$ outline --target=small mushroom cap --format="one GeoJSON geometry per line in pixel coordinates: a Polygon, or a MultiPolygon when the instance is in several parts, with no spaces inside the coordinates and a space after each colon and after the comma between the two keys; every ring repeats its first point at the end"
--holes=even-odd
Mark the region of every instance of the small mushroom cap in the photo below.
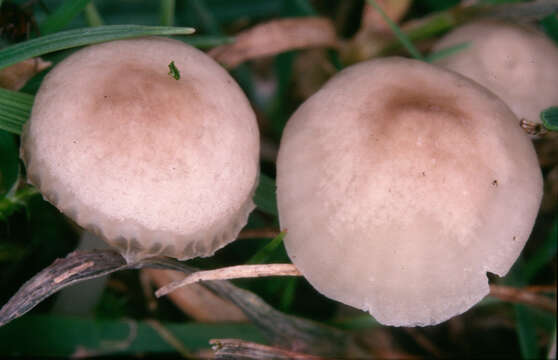
{"type": "Polygon", "coordinates": [[[36,97],[31,117],[23,136],[22,156],[26,164],[29,180],[39,188],[45,198],[80,225],[97,233],[121,250],[129,261],[153,255],[163,255],[184,259],[200,256],[208,256],[235,238],[254,206],[252,199],[258,176],[259,136],[255,115],[242,91],[224,69],[202,52],[179,41],[160,38],[145,38],[110,42],[92,46],[76,52],[58,65],[46,77],[36,97]],[[180,73],[179,81],[169,75],[169,65],[173,60],[180,73]]]}
{"type": "Polygon", "coordinates": [[[541,123],[540,112],[547,108],[558,104],[558,47],[543,34],[532,27],[525,25],[512,24],[504,21],[484,20],[459,27],[444,37],[434,46],[433,51],[437,51],[460,44],[468,43],[468,47],[454,54],[439,60],[435,63],[457,72],[476,81],[496,94],[509,106],[519,119],[523,119],[536,123],[541,123]]]}
{"type": "Polygon", "coordinates": [[[489,293],[487,271],[503,276],[515,261],[528,238],[535,220],[542,194],[542,178],[534,148],[519,126],[512,126],[514,115],[502,101],[483,87],[455,73],[418,61],[399,58],[385,58],[361,63],[343,70],[298,109],[288,122],[282,138],[277,163],[277,193],[281,227],[287,230],[285,245],[291,260],[314,287],[328,297],[369,312],[382,324],[399,326],[434,325],[464,312],[489,293]]]}

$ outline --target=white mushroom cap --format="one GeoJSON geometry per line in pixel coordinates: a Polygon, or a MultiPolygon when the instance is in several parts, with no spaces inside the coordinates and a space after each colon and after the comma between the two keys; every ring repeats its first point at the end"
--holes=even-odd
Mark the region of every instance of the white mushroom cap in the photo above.
{"type": "Polygon", "coordinates": [[[281,227],[287,230],[285,244],[291,260],[314,287],[328,297],[370,312],[380,323],[399,326],[434,325],[464,312],[489,293],[487,271],[504,276],[520,253],[532,229],[542,196],[542,178],[534,148],[519,126],[511,126],[514,115],[501,100],[481,86],[455,73],[421,62],[399,58],[386,58],[361,63],[343,70],[298,109],[286,126],[281,143],[277,163],[277,193],[281,227]]]}
{"type": "Polygon", "coordinates": [[[179,41],[159,38],[145,38],[105,43],[89,47],[75,53],[56,66],[46,78],[37,94],[30,121],[24,132],[22,152],[30,181],[37,186],[46,198],[80,225],[101,235],[111,244],[121,249],[128,260],[159,254],[184,259],[209,255],[235,238],[254,206],[252,199],[258,176],[259,136],[255,115],[242,91],[225,70],[202,52],[179,41]],[[178,81],[168,74],[172,60],[182,75],[178,81]]]}
{"type": "Polygon", "coordinates": [[[523,119],[536,123],[541,123],[540,112],[547,108],[558,104],[558,47],[547,37],[535,29],[526,25],[513,24],[501,21],[484,20],[459,27],[444,37],[434,46],[433,51],[437,51],[464,43],[469,43],[468,47],[454,54],[437,61],[437,64],[457,72],[474,80],[495,93],[509,106],[519,119],[523,119]]]}

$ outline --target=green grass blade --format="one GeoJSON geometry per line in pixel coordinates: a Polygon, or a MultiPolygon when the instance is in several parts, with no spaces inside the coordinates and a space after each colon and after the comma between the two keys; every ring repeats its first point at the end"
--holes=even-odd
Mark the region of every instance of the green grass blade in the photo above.
{"type": "Polygon", "coordinates": [[[549,264],[556,255],[558,244],[558,214],[555,218],[549,233],[546,238],[537,248],[534,254],[531,255],[522,267],[523,277],[529,282],[542,269],[549,264]]]}
{"type": "Polygon", "coordinates": [[[424,60],[423,56],[417,48],[413,44],[404,32],[400,28],[396,23],[391,20],[383,10],[376,2],[375,0],[367,0],[367,3],[374,7],[380,14],[385,21],[386,21],[397,38],[401,43],[414,58],[420,60],[424,60]]]}
{"type": "MultiPolygon", "coordinates": [[[[24,356],[33,358],[56,357],[70,357],[79,354],[90,357],[113,355],[124,357],[135,357],[139,354],[160,354],[156,357],[168,357],[177,350],[168,339],[155,329],[151,322],[128,319],[98,319],[51,315],[29,315],[0,328],[0,357],[24,356]],[[38,336],[30,336],[30,331],[42,335],[38,336]]],[[[193,352],[210,348],[209,340],[215,338],[237,338],[265,344],[265,339],[255,325],[249,324],[221,323],[176,323],[160,322],[158,327],[163,327],[187,349],[193,352]]]]}
{"type": "Polygon", "coordinates": [[[85,16],[87,24],[92,27],[98,27],[104,25],[104,22],[102,18],[95,5],[93,0],[90,0],[86,7],[85,8],[85,16]]]}
{"type": "Polygon", "coordinates": [[[266,262],[281,244],[287,232],[284,231],[279,234],[267,244],[264,246],[245,263],[247,264],[261,264],[266,262]]]}
{"type": "Polygon", "coordinates": [[[190,0],[189,4],[192,8],[201,24],[202,28],[208,33],[214,35],[218,35],[222,33],[219,24],[210,10],[207,6],[204,0],[190,0]]]}
{"type": "Polygon", "coordinates": [[[0,202],[2,197],[12,190],[18,179],[19,175],[19,154],[18,143],[14,135],[0,130],[0,202]]]}
{"type": "Polygon", "coordinates": [[[447,57],[455,54],[469,47],[471,43],[467,42],[466,43],[462,43],[442,49],[436,52],[429,54],[425,59],[426,62],[432,63],[447,57]]]}
{"type": "Polygon", "coordinates": [[[545,128],[552,131],[558,131],[558,107],[550,107],[541,112],[540,117],[541,120],[545,128]]]}
{"type": "Polygon", "coordinates": [[[30,58],[65,49],[112,40],[154,35],[187,35],[193,33],[195,29],[183,27],[159,27],[135,25],[110,25],[91,28],[85,28],[65,31],[41,37],[17,44],[8,47],[0,50],[0,69],[24,60],[30,58]]]}
{"type": "Polygon", "coordinates": [[[34,97],[30,95],[0,88],[0,129],[15,134],[21,134],[22,127],[29,117],[33,102],[34,97]]]}
{"type": "Polygon", "coordinates": [[[16,191],[15,193],[2,198],[0,198],[0,220],[4,221],[11,215],[15,212],[22,208],[25,208],[29,202],[32,198],[39,194],[39,191],[34,187],[30,186],[26,186],[16,191]]]}
{"type": "Polygon", "coordinates": [[[283,288],[283,293],[281,297],[279,308],[284,312],[289,311],[292,306],[295,297],[297,284],[299,279],[294,277],[283,279],[286,284],[283,288]]]}
{"type": "Polygon", "coordinates": [[[90,0],[65,0],[52,14],[47,17],[39,27],[41,35],[47,35],[61,30],[65,28],[78,14],[82,12],[90,0]]]}
{"type": "Polygon", "coordinates": [[[263,174],[260,174],[259,184],[255,192],[254,201],[258,208],[263,211],[269,214],[277,216],[278,214],[275,191],[276,191],[275,181],[269,177],[263,174]]]}
{"type": "Polygon", "coordinates": [[[536,328],[533,317],[531,313],[534,310],[522,305],[515,305],[516,323],[516,328],[520,346],[522,357],[524,359],[534,359],[538,358],[538,350],[536,328]]]}
{"type": "Polygon", "coordinates": [[[160,22],[162,26],[173,26],[174,22],[175,14],[175,0],[161,0],[160,5],[160,22]]]}
{"type": "Polygon", "coordinates": [[[198,48],[205,49],[227,44],[233,43],[236,39],[233,37],[214,35],[194,35],[192,36],[186,37],[180,40],[193,46],[198,48]]]}

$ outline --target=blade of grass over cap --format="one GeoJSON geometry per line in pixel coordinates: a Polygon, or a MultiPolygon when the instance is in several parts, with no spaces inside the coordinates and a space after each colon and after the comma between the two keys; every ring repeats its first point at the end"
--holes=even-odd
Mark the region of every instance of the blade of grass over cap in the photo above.
{"type": "Polygon", "coordinates": [[[21,134],[22,127],[29,117],[34,97],[30,95],[19,92],[2,89],[0,87],[0,129],[4,130],[17,135],[21,134]]]}
{"type": "Polygon", "coordinates": [[[41,23],[39,27],[40,31],[40,34],[45,35],[53,33],[61,30],[65,28],[79,13],[83,11],[86,6],[91,0],[65,0],[58,8],[41,23]]]}
{"type": "Polygon", "coordinates": [[[442,59],[457,53],[469,47],[471,43],[465,42],[467,43],[462,43],[442,49],[438,51],[432,53],[427,56],[426,55],[425,61],[431,63],[442,59]]]}
{"type": "Polygon", "coordinates": [[[0,51],[0,69],[1,69],[26,59],[69,48],[87,45],[107,41],[154,35],[187,35],[191,34],[196,30],[186,27],[161,27],[134,25],[110,25],[90,28],[86,28],[64,31],[41,37],[10,46],[0,51]]]}
{"type": "Polygon", "coordinates": [[[407,36],[396,23],[392,21],[378,4],[375,0],[367,0],[367,3],[374,7],[390,27],[393,32],[397,38],[412,56],[414,58],[420,60],[424,60],[423,56],[417,48],[413,44],[407,36]]]}

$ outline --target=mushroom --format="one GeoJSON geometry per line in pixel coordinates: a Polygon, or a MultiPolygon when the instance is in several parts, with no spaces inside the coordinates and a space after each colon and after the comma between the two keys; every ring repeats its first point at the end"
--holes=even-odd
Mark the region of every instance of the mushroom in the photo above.
{"type": "Polygon", "coordinates": [[[537,124],[541,124],[540,115],[541,111],[558,103],[558,49],[554,43],[544,35],[531,26],[515,24],[496,20],[484,20],[465,25],[456,29],[444,37],[434,46],[433,50],[437,51],[461,44],[469,44],[466,48],[454,54],[438,60],[437,64],[466,76],[486,87],[500,97],[512,110],[519,119],[524,120],[537,124]]]}
{"type": "Polygon", "coordinates": [[[257,182],[259,166],[259,134],[255,115],[242,91],[225,70],[204,53],[179,41],[160,38],[145,38],[109,42],[85,48],[65,59],[48,74],[37,93],[30,120],[24,131],[22,142],[22,157],[26,165],[29,181],[38,187],[44,197],[81,226],[100,235],[110,244],[119,249],[129,262],[153,255],[164,255],[183,259],[211,255],[218,249],[235,239],[254,207],[252,198],[257,182]]]}
{"type": "Polygon", "coordinates": [[[356,64],[340,72],[298,109],[288,122],[281,141],[277,164],[277,193],[280,224],[288,232],[284,241],[289,256],[298,269],[317,290],[328,297],[369,312],[382,324],[400,326],[421,326],[437,324],[465,311],[489,293],[487,271],[504,276],[519,255],[531,232],[541,199],[542,179],[533,145],[518,126],[510,125],[516,117],[502,101],[486,89],[458,74],[418,61],[400,58],[384,58],[356,64]]]}

